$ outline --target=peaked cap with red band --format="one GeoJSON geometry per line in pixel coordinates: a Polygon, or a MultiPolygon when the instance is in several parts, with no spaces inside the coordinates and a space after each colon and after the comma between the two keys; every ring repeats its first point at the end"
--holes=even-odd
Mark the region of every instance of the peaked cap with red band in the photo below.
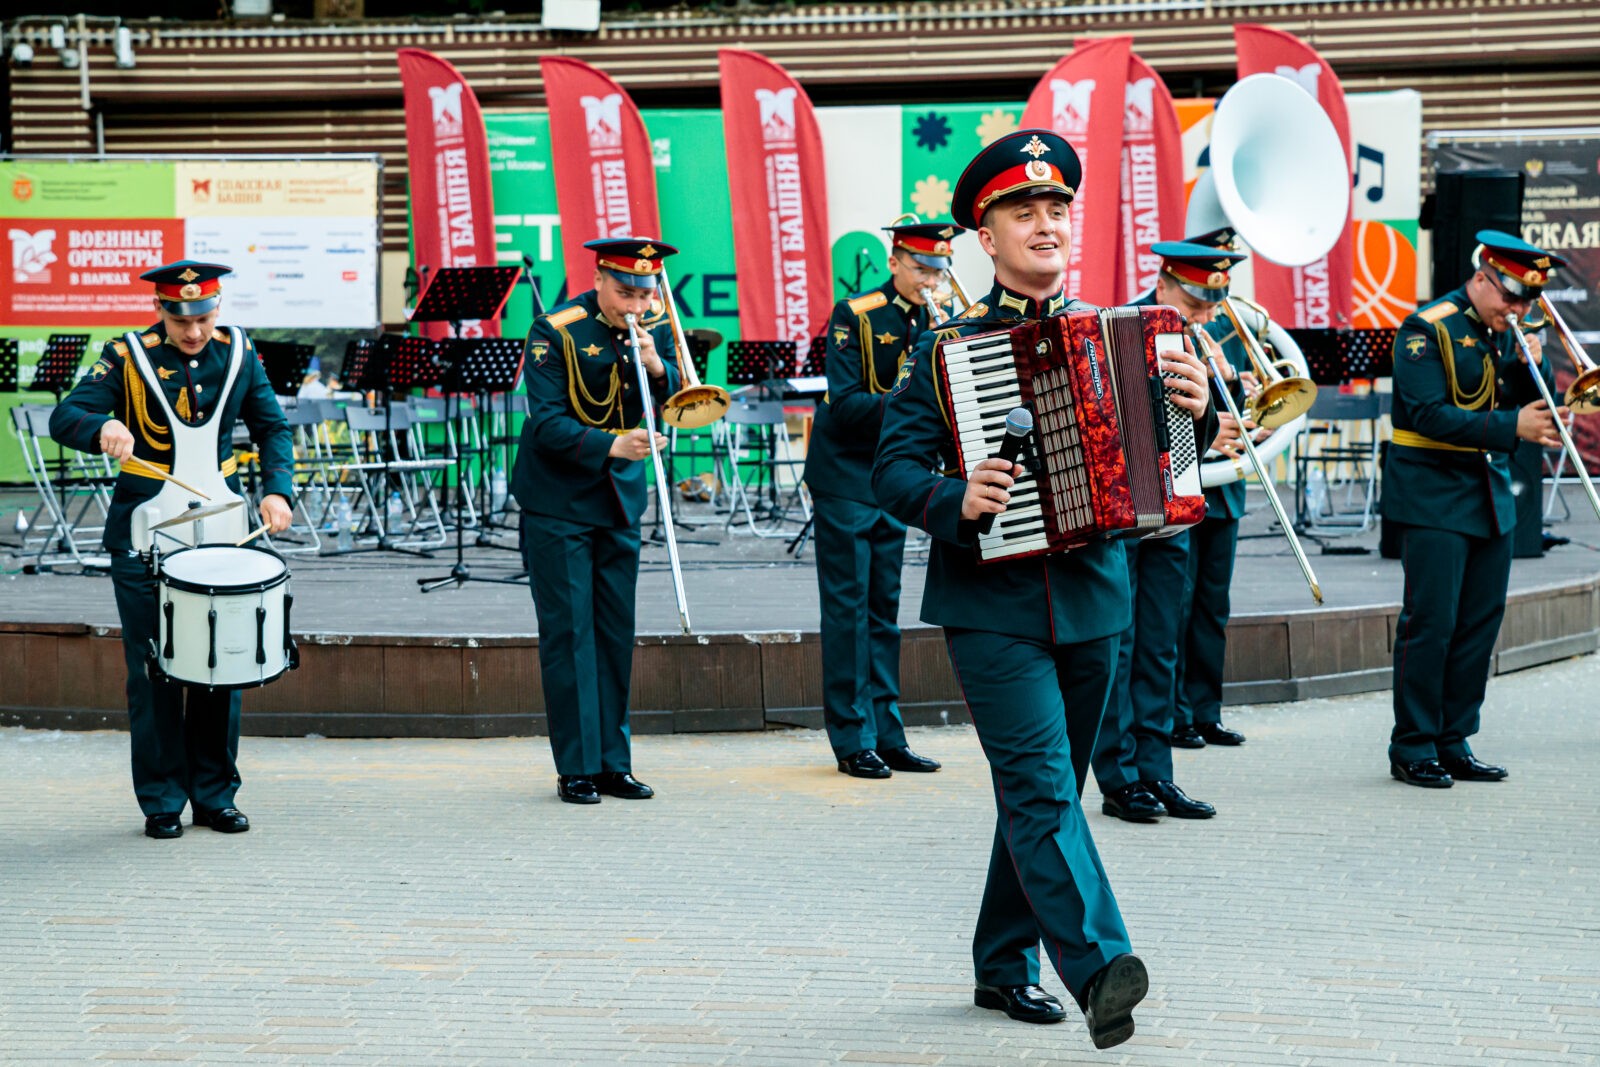
{"type": "Polygon", "coordinates": [[[1183,241],[1179,242],[1157,242],[1151,246],[1151,251],[1161,257],[1161,271],[1192,297],[1210,303],[1219,302],[1229,296],[1229,272],[1236,263],[1246,258],[1246,254],[1195,242],[1183,241]]]}
{"type": "Polygon", "coordinates": [[[660,241],[641,237],[616,237],[585,242],[583,247],[596,253],[597,268],[604,271],[622,284],[638,288],[655,289],[663,269],[663,259],[677,253],[677,249],[660,241]]]}
{"type": "Polygon", "coordinates": [[[907,251],[913,260],[927,267],[938,270],[948,269],[952,261],[951,241],[958,235],[967,232],[964,228],[947,223],[919,223],[883,227],[885,231],[891,234],[893,248],[907,251]]]}
{"type": "Polygon", "coordinates": [[[1061,194],[1070,202],[1077,195],[1082,177],[1082,168],[1078,155],[1067,140],[1047,129],[1023,129],[995,140],[976,155],[958,180],[953,196],[952,215],[958,224],[968,229],[977,229],[987,208],[1000,201],[1020,196],[1052,192],[1061,194]]]}
{"type": "Polygon", "coordinates": [[[231,267],[218,264],[187,260],[182,260],[141,273],[140,278],[154,283],[156,295],[165,310],[172,314],[182,316],[198,316],[207,314],[219,306],[221,290],[220,278],[233,272],[231,267]]]}
{"type": "Polygon", "coordinates": [[[1500,275],[1507,291],[1513,295],[1531,300],[1538,297],[1555,269],[1567,265],[1564,259],[1503,231],[1485,230],[1476,233],[1475,238],[1480,244],[1475,260],[1483,266],[1495,269],[1500,275]]]}

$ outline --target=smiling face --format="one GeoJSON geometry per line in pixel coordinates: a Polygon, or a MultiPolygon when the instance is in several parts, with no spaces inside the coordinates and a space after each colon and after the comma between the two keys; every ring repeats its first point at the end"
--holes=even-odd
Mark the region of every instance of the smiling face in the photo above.
{"type": "Polygon", "coordinates": [[[195,316],[182,316],[170,313],[158,298],[154,302],[169,341],[183,353],[192,356],[202,351],[210,340],[220,311],[220,306],[203,315],[195,316]]]}
{"type": "Polygon", "coordinates": [[[979,245],[994,259],[995,277],[1000,283],[1017,292],[1040,298],[1053,295],[1060,290],[1072,241],[1069,201],[1060,194],[1042,193],[1000,202],[987,209],[978,232],[979,245]]]}

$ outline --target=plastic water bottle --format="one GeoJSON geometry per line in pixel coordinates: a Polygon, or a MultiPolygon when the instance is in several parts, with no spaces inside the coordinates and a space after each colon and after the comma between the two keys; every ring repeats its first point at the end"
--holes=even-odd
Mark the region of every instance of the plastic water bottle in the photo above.
{"type": "Polygon", "coordinates": [[[1308,471],[1305,489],[1308,513],[1314,521],[1323,514],[1327,504],[1327,487],[1323,472],[1320,467],[1314,466],[1308,471]]]}
{"type": "Polygon", "coordinates": [[[352,511],[348,500],[341,497],[336,511],[337,535],[337,548],[341,551],[348,551],[354,548],[352,511]]]}
{"type": "Polygon", "coordinates": [[[500,466],[495,466],[491,472],[490,487],[490,496],[491,510],[496,511],[501,510],[505,503],[507,495],[507,483],[505,469],[500,466]]]}
{"type": "Polygon", "coordinates": [[[404,522],[405,516],[404,506],[398,491],[393,491],[389,497],[386,508],[385,528],[387,533],[392,536],[404,522]]]}

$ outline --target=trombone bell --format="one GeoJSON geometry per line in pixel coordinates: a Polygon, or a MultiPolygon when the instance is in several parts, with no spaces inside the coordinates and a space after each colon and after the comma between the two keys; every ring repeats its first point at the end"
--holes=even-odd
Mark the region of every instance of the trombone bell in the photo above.
{"type": "Polygon", "coordinates": [[[1307,413],[1314,404],[1317,393],[1315,385],[1307,379],[1296,377],[1282,377],[1264,385],[1259,393],[1249,405],[1251,417],[1259,426],[1269,429],[1276,429],[1307,413]]]}
{"type": "Polygon", "coordinates": [[[1573,413],[1584,415],[1600,412],[1600,367],[1590,367],[1578,376],[1568,388],[1565,395],[1566,405],[1573,413]]]}
{"type": "Polygon", "coordinates": [[[727,391],[717,386],[702,384],[694,384],[681,389],[666,400],[663,406],[663,421],[672,426],[682,429],[697,429],[710,425],[725,416],[731,406],[731,397],[727,391]]]}

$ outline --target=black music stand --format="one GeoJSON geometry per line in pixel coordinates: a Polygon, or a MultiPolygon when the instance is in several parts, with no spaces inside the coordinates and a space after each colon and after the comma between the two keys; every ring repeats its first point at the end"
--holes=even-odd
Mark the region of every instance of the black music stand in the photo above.
{"type": "Polygon", "coordinates": [[[59,403],[61,398],[75,383],[89,343],[89,334],[51,334],[48,339],[45,352],[37,363],[34,381],[28,388],[32,391],[53,393],[59,403]]]}
{"type": "MultiPolygon", "coordinates": [[[[801,376],[826,376],[827,336],[823,334],[811,340],[801,371],[801,376]]],[[[798,560],[802,557],[804,549],[814,530],[814,514],[803,525],[788,545],[786,551],[798,560]]]]}
{"type": "Polygon", "coordinates": [[[1390,377],[1393,373],[1393,345],[1398,329],[1390,327],[1341,330],[1339,338],[1345,380],[1390,377]]]}
{"type": "Polygon", "coordinates": [[[0,338],[0,392],[13,393],[18,392],[19,352],[19,344],[16,338],[0,338]]]}
{"type": "Polygon", "coordinates": [[[409,318],[412,323],[441,322],[450,324],[452,333],[459,338],[461,322],[490,320],[498,317],[523,272],[523,267],[453,267],[440,269],[432,274],[409,318]]]}
{"type": "Polygon", "coordinates": [[[1307,363],[1310,379],[1319,386],[1338,386],[1344,382],[1344,366],[1339,331],[1332,328],[1290,328],[1288,332],[1299,348],[1307,363]]]}
{"type": "MultiPolygon", "coordinates": [[[[350,342],[347,350],[344,385],[364,393],[380,392],[383,397],[383,427],[386,434],[392,422],[393,398],[396,392],[436,385],[443,371],[437,360],[438,343],[425,338],[385,333],[375,342],[360,340],[350,342]]],[[[387,528],[378,524],[381,530],[377,545],[323,552],[322,555],[343,555],[379,551],[393,552],[433,559],[433,553],[425,549],[403,547],[394,543],[387,528]]],[[[377,465],[384,489],[388,490],[391,475],[389,450],[384,448],[382,461],[377,465]]]]}
{"type": "MultiPolygon", "coordinates": [[[[441,382],[442,391],[460,397],[471,394],[479,398],[479,414],[483,416],[488,398],[496,393],[507,394],[514,390],[521,376],[525,344],[514,338],[484,338],[480,339],[455,339],[443,343],[449,366],[441,382]]],[[[526,584],[526,571],[507,577],[473,576],[464,559],[465,494],[467,490],[466,449],[459,441],[456,450],[456,560],[448,576],[416,579],[422,593],[426,593],[453,583],[457,588],[470,580],[500,584],[526,584]]],[[[488,541],[480,527],[476,544],[502,548],[488,541]]],[[[492,449],[492,443],[475,450],[486,460],[492,449]]],[[[480,511],[487,523],[487,508],[480,511]]]]}
{"type": "Polygon", "coordinates": [[[315,352],[314,345],[291,342],[255,341],[255,346],[260,356],[269,381],[276,395],[287,397],[297,396],[300,388],[309,371],[310,362],[315,352]]]}
{"type": "Polygon", "coordinates": [[[763,399],[781,399],[783,381],[790,376],[796,364],[796,344],[790,341],[733,341],[728,344],[728,380],[730,384],[757,386],[763,393],[763,399]]]}

